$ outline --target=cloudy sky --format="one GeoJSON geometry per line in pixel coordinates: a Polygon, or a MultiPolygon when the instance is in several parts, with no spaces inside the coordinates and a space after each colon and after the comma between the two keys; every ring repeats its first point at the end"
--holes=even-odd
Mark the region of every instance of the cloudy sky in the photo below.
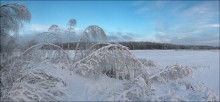
{"type": "MultiPolygon", "coordinates": [[[[19,32],[22,34],[30,34],[34,32],[38,32],[47,31],[50,25],[55,24],[59,25],[61,28],[66,29],[68,21],[73,18],[77,20],[76,30],[80,31],[84,29],[90,25],[97,25],[103,28],[106,33],[110,39],[117,41],[145,41],[162,42],[178,44],[195,45],[206,45],[219,46],[219,1],[68,1],[38,1],[19,1],[25,4],[32,14],[32,19],[29,24],[25,24],[24,28],[19,32]]],[[[3,1],[2,4],[7,3],[7,1],[3,1]]]]}

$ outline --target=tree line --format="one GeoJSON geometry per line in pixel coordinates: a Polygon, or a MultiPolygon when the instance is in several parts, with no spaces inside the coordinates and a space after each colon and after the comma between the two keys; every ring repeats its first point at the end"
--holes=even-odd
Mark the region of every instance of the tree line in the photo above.
{"type": "MultiPolygon", "coordinates": [[[[170,50],[172,49],[177,50],[182,50],[180,49],[185,50],[183,49],[190,50],[215,50],[220,49],[220,47],[209,46],[201,45],[180,45],[176,44],[164,43],[148,42],[110,42],[113,43],[117,43],[123,45],[127,47],[131,50],[148,50],[146,49],[155,50],[153,49],[170,50]]],[[[75,50],[77,42],[72,42],[71,44],[70,42],[69,49],[74,50],[75,50]]],[[[68,43],[64,43],[63,45],[63,49],[68,49],[68,43]]],[[[55,45],[60,45],[60,46],[63,44],[58,44],[58,43],[55,45]]]]}

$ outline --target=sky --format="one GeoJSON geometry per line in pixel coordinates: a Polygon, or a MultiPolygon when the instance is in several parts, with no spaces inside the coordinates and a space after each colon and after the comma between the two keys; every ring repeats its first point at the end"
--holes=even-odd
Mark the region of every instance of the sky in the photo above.
{"type": "MultiPolygon", "coordinates": [[[[43,32],[48,30],[51,25],[55,24],[63,29],[67,28],[68,21],[73,18],[77,20],[77,24],[75,28],[78,32],[83,31],[87,26],[92,25],[96,25],[103,28],[108,37],[113,41],[147,41],[167,43],[190,45],[204,45],[219,46],[219,30],[220,26],[219,21],[219,1],[167,1],[131,1],[133,0],[125,1],[72,1],[68,0],[64,1],[54,1],[50,0],[46,1],[41,1],[34,0],[32,1],[16,1],[24,4],[28,8],[32,15],[31,23],[25,23],[25,25],[20,31],[21,34],[26,35],[31,34],[34,32],[43,32]]],[[[2,4],[8,3],[10,1],[2,1],[2,4]]]]}

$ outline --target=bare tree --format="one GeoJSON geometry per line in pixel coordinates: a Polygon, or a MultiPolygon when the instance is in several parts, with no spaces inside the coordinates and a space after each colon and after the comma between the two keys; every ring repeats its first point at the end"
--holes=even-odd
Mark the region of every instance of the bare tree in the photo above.
{"type": "Polygon", "coordinates": [[[0,6],[0,10],[1,16],[0,15],[1,21],[1,25],[0,23],[1,29],[1,35],[3,34],[7,34],[9,30],[10,31],[15,31],[15,32],[19,30],[19,28],[23,26],[23,21],[25,21],[29,22],[31,19],[31,14],[28,10],[23,4],[19,3],[8,3],[10,4],[5,4],[0,6]]]}
{"type": "Polygon", "coordinates": [[[0,31],[1,41],[1,51],[2,53],[2,48],[7,47],[3,45],[2,45],[4,41],[8,40],[5,38],[10,38],[11,34],[10,36],[9,32],[15,32],[16,35],[14,36],[18,37],[18,30],[23,26],[23,22],[29,22],[31,19],[31,14],[27,8],[23,4],[19,3],[10,3],[2,5],[0,7],[0,23],[1,21],[0,26],[1,30],[0,28],[1,33],[0,31]]]}
{"type": "Polygon", "coordinates": [[[76,20],[74,19],[70,19],[68,25],[70,27],[64,30],[62,29],[57,25],[51,25],[48,30],[48,32],[39,33],[39,34],[35,36],[31,42],[42,43],[42,42],[51,43],[61,43],[62,48],[64,48],[63,42],[65,41],[63,39],[65,38],[62,38],[62,34],[68,34],[68,51],[70,46],[69,44],[70,40],[70,34],[74,33],[74,27],[76,24],[76,20]]]}
{"type": "MultiPolygon", "coordinates": [[[[74,27],[77,23],[78,22],[74,19],[70,19],[68,23],[69,29],[68,27],[68,31],[69,35],[73,32],[74,32],[74,27]]],[[[68,36],[68,51],[69,49],[70,37],[68,36]]]]}
{"type": "Polygon", "coordinates": [[[60,32],[60,29],[58,25],[51,25],[48,30],[49,32],[53,32],[58,33],[60,32]]]}

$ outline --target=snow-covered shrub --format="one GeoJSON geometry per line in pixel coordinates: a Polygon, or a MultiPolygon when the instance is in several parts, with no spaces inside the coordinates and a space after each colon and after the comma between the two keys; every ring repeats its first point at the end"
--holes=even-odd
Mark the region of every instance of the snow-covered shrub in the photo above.
{"type": "Polygon", "coordinates": [[[156,63],[154,61],[141,58],[137,59],[144,65],[148,67],[156,67],[156,63]]]}
{"type": "Polygon", "coordinates": [[[62,99],[60,97],[67,95],[62,90],[62,88],[66,86],[66,84],[62,79],[58,78],[55,77],[44,72],[43,70],[39,69],[29,69],[23,73],[22,77],[21,77],[15,81],[12,87],[13,88],[7,89],[9,90],[4,90],[4,94],[3,99],[5,101],[57,101],[62,99]]]}
{"type": "Polygon", "coordinates": [[[206,86],[205,85],[200,83],[196,83],[190,82],[186,80],[178,80],[165,84],[161,84],[161,86],[159,86],[161,90],[155,90],[158,92],[153,96],[151,97],[151,101],[200,101],[198,102],[205,101],[219,101],[218,96],[211,90],[206,86]],[[164,91],[161,91],[162,90],[164,91]]]}
{"type": "Polygon", "coordinates": [[[147,74],[146,68],[143,64],[130,53],[127,47],[117,44],[111,44],[106,46],[105,46],[93,52],[84,58],[76,62],[71,66],[71,70],[83,76],[98,76],[101,74],[105,74],[108,76],[113,77],[119,79],[129,79],[134,78],[138,76],[142,76],[147,82],[148,76],[148,72],[147,74]]]}
{"type": "Polygon", "coordinates": [[[106,42],[106,37],[107,37],[104,31],[101,27],[94,25],[90,25],[92,26],[89,26],[85,29],[81,35],[81,36],[76,46],[75,55],[73,62],[75,62],[86,57],[86,56],[84,52],[86,50],[90,48],[97,43],[101,42],[103,42],[101,43],[106,42]]]}
{"type": "Polygon", "coordinates": [[[102,47],[112,44],[110,43],[97,43],[95,44],[89,48],[85,50],[77,51],[79,52],[75,54],[78,54],[75,56],[75,60],[77,60],[82,59],[83,55],[85,57],[92,53],[93,52],[94,52],[102,47]],[[80,57],[81,57],[81,58],[80,59],[80,57]]]}
{"type": "Polygon", "coordinates": [[[191,76],[192,74],[192,70],[193,72],[192,68],[188,67],[189,66],[174,65],[172,66],[168,66],[159,72],[151,76],[150,77],[151,82],[154,82],[165,83],[171,80],[175,80],[185,78],[183,77],[191,76]]]}
{"type": "Polygon", "coordinates": [[[9,69],[3,73],[2,78],[3,85],[8,87],[8,88],[12,87],[13,83],[25,73],[28,69],[32,69],[45,63],[45,62],[54,64],[60,68],[67,69],[69,68],[69,60],[68,56],[62,49],[62,48],[56,45],[52,44],[38,44],[33,46],[28,49],[21,55],[17,58],[9,69]]]}
{"type": "Polygon", "coordinates": [[[92,53],[93,52],[94,52],[99,49],[105,46],[111,45],[111,43],[97,43],[95,44],[88,49],[84,51],[86,56],[87,55],[88,55],[92,53]]]}
{"type": "Polygon", "coordinates": [[[190,90],[190,92],[187,96],[188,100],[204,101],[217,101],[215,102],[219,101],[218,97],[219,98],[217,94],[212,91],[206,86],[203,84],[194,84],[190,86],[192,87],[188,89],[190,90]]]}
{"type": "Polygon", "coordinates": [[[124,84],[125,87],[124,88],[122,92],[121,90],[120,94],[119,92],[115,100],[116,101],[147,101],[150,94],[151,94],[151,90],[150,89],[151,87],[150,83],[146,83],[146,81],[141,77],[138,77],[134,78],[130,81],[124,84]]]}

